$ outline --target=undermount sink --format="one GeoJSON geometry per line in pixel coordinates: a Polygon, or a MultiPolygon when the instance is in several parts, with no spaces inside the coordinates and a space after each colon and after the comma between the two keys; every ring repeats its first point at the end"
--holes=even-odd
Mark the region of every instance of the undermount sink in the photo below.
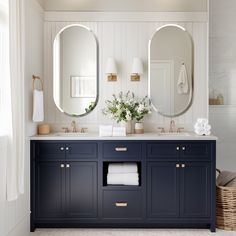
{"type": "Polygon", "coordinates": [[[70,137],[85,136],[89,133],[86,132],[83,133],[79,132],[71,132],[67,133],[63,132],[58,132],[54,134],[56,135],[54,136],[59,136],[70,137]]]}
{"type": "Polygon", "coordinates": [[[160,136],[190,136],[190,133],[186,132],[168,132],[164,133],[159,133],[160,136]]]}

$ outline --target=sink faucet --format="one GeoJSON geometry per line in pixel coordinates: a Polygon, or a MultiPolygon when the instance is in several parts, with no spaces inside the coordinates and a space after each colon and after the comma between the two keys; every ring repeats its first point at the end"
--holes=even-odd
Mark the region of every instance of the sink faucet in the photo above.
{"type": "Polygon", "coordinates": [[[74,121],[72,121],[71,126],[72,128],[72,132],[75,133],[76,133],[76,122],[74,121]]]}
{"type": "Polygon", "coordinates": [[[171,119],[170,124],[169,132],[172,133],[174,132],[175,125],[175,121],[173,119],[172,121],[171,119]]]}

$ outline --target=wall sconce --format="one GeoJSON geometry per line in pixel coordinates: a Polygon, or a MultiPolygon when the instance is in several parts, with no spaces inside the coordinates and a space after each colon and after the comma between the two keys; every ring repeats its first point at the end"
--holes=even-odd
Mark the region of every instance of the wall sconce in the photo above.
{"type": "Polygon", "coordinates": [[[112,81],[117,81],[117,68],[116,63],[114,59],[115,58],[108,58],[106,68],[106,73],[108,76],[107,75],[107,80],[111,82],[112,81]]]}
{"type": "Polygon", "coordinates": [[[140,81],[140,75],[143,74],[143,64],[141,59],[137,57],[136,56],[133,60],[132,71],[131,77],[131,81],[140,81]]]}

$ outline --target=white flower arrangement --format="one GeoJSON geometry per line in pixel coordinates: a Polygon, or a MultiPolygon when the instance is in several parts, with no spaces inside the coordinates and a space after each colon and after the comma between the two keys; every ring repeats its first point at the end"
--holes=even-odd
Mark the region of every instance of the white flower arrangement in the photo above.
{"type": "Polygon", "coordinates": [[[133,92],[131,94],[129,90],[125,95],[121,91],[118,96],[114,95],[113,96],[113,100],[106,100],[106,107],[103,111],[104,114],[118,123],[121,122],[127,122],[133,120],[137,120],[135,121],[139,122],[143,119],[145,115],[151,113],[151,106],[150,101],[147,96],[140,100],[136,99],[133,92]]]}

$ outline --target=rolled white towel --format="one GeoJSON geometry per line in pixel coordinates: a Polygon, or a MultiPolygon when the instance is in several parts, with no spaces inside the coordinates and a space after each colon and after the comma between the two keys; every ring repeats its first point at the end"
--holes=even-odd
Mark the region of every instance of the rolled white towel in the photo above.
{"type": "Polygon", "coordinates": [[[199,118],[194,126],[194,130],[196,134],[201,135],[210,135],[211,133],[211,126],[209,124],[208,119],[203,118],[199,118]]]}
{"type": "Polygon", "coordinates": [[[110,185],[129,185],[138,186],[139,184],[139,177],[138,173],[108,173],[107,178],[107,184],[110,185]]]}
{"type": "Polygon", "coordinates": [[[204,126],[206,127],[195,127],[195,129],[194,129],[196,134],[201,135],[210,135],[211,133],[211,126],[209,125],[204,126]]]}
{"type": "Polygon", "coordinates": [[[104,137],[108,137],[112,136],[112,128],[113,130],[112,125],[100,125],[99,128],[99,136],[104,137]]]}
{"type": "Polygon", "coordinates": [[[198,118],[197,121],[197,123],[204,125],[207,125],[209,123],[208,119],[204,118],[198,118]]]}
{"type": "Polygon", "coordinates": [[[108,173],[137,173],[138,171],[137,163],[112,163],[108,165],[108,173]]]}

